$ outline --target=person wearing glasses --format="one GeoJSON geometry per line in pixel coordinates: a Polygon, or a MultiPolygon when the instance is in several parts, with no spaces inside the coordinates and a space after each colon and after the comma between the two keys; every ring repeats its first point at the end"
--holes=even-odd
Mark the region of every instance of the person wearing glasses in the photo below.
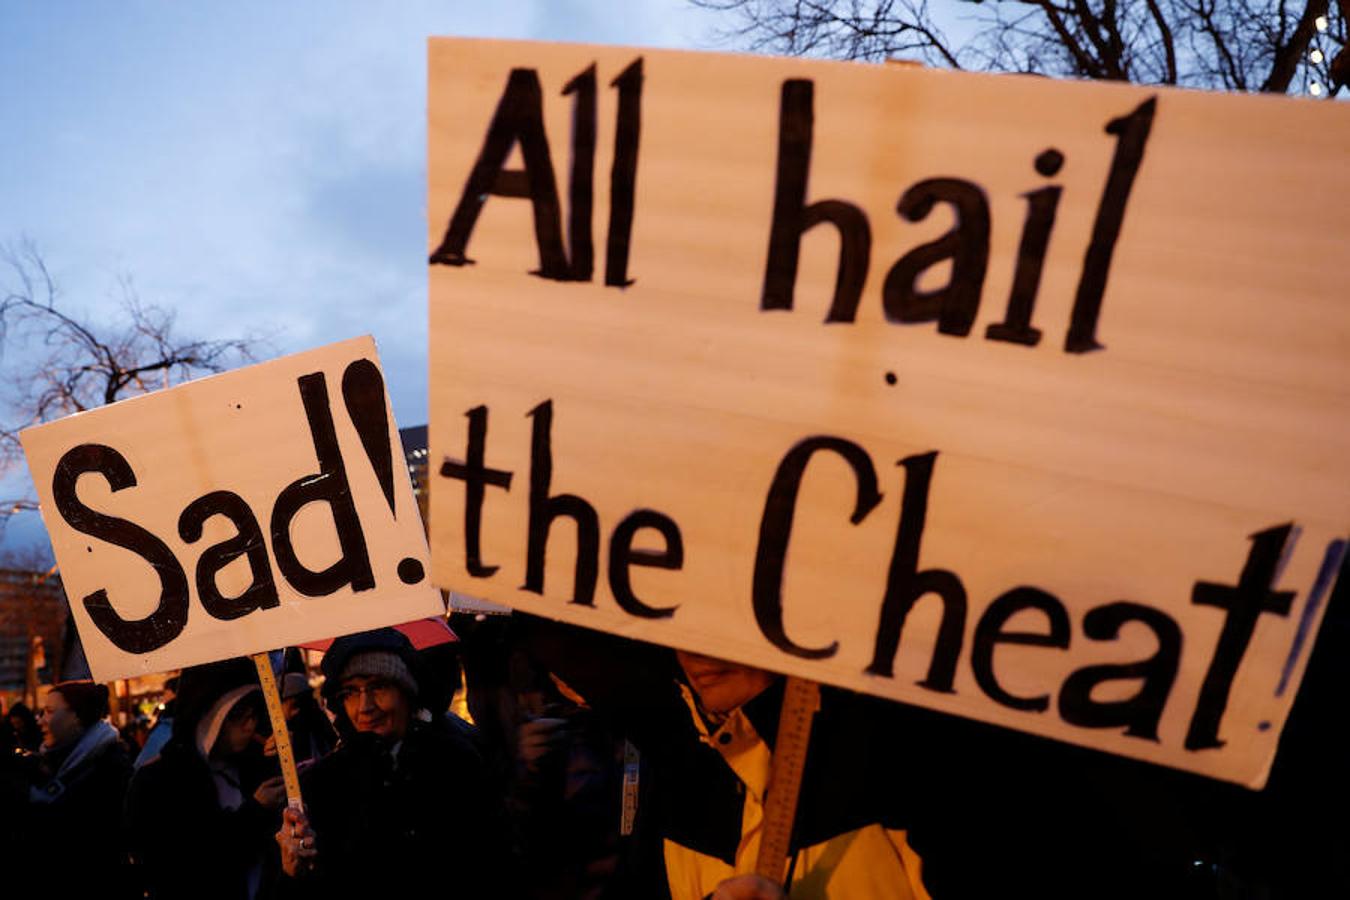
{"type": "Polygon", "coordinates": [[[277,837],[286,876],[281,887],[286,896],[410,896],[448,878],[448,891],[458,898],[511,896],[506,884],[508,847],[501,801],[482,757],[467,735],[448,721],[443,710],[428,710],[422,698],[438,695],[405,636],[390,628],[338,638],[325,654],[323,694],[342,738],[338,748],[302,773],[303,811],[288,809],[277,837]]]}
{"type": "Polygon", "coordinates": [[[130,897],[123,848],[118,831],[122,798],[130,773],[130,758],[114,727],[108,722],[109,698],[107,686],[87,681],[67,681],[51,687],[39,705],[40,750],[36,753],[0,761],[0,783],[0,834],[5,837],[4,853],[21,868],[49,880],[59,893],[82,896],[97,889],[101,897],[130,897]],[[69,860],[79,860],[79,866],[70,866],[69,860]]]}

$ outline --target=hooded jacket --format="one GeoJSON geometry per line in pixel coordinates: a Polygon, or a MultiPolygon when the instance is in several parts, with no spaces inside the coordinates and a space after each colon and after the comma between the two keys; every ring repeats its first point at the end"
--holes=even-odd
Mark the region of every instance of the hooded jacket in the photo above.
{"type": "Polygon", "coordinates": [[[127,799],[126,814],[133,853],[144,886],[152,898],[240,898],[266,896],[278,869],[274,839],[281,813],[265,809],[251,796],[260,782],[275,773],[259,754],[245,754],[240,764],[227,769],[208,762],[208,755],[232,705],[258,688],[255,666],[248,660],[233,659],[183,671],[172,735],[159,757],[140,768],[133,777],[127,799]]]}

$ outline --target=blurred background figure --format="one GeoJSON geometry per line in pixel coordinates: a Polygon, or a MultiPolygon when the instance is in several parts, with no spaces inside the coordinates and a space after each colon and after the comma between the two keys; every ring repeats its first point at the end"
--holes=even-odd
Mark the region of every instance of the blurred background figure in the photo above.
{"type": "MultiPolygon", "coordinates": [[[[320,707],[307,677],[301,672],[287,672],[279,684],[285,716],[290,734],[296,763],[311,763],[325,756],[336,747],[338,740],[337,732],[328,717],[320,707]]],[[[275,753],[275,739],[269,739],[267,746],[268,754],[275,753]]]]}
{"type": "Polygon", "coordinates": [[[133,765],[138,769],[151,760],[157,757],[172,735],[173,721],[177,705],[176,699],[179,683],[179,677],[175,676],[167,679],[164,684],[164,692],[157,710],[157,715],[133,765]]]}
{"type": "Polygon", "coordinates": [[[16,702],[10,708],[6,717],[8,724],[12,730],[14,745],[13,749],[24,752],[33,753],[37,752],[42,743],[42,733],[35,714],[23,702],[16,702]]]}
{"type": "Polygon", "coordinates": [[[657,816],[653,809],[655,778],[647,757],[640,753],[622,713],[630,703],[645,707],[653,697],[652,686],[668,682],[671,668],[653,665],[650,651],[642,645],[620,639],[591,640],[594,634],[518,613],[511,616],[502,705],[515,724],[510,802],[518,850],[529,874],[523,895],[533,900],[655,898],[667,897],[657,816]]]}
{"type": "Polygon", "coordinates": [[[6,846],[6,858],[23,861],[25,867],[42,874],[57,894],[65,896],[130,897],[130,882],[120,824],[123,797],[131,771],[129,756],[114,727],[108,722],[109,698],[107,686],[89,681],[73,681],[55,684],[42,700],[40,717],[41,745],[39,752],[27,757],[23,775],[27,783],[27,800],[14,833],[17,845],[6,846]]]}
{"type": "Polygon", "coordinates": [[[152,723],[149,717],[142,713],[137,713],[118,733],[131,754],[139,754],[143,749],[151,729],[152,723]]]}
{"type": "Polygon", "coordinates": [[[245,659],[233,659],[183,670],[172,734],[158,758],[142,766],[132,779],[126,809],[131,848],[146,895],[152,898],[257,898],[266,896],[278,870],[273,837],[286,794],[275,760],[263,757],[262,738],[270,729],[254,663],[245,659]]]}

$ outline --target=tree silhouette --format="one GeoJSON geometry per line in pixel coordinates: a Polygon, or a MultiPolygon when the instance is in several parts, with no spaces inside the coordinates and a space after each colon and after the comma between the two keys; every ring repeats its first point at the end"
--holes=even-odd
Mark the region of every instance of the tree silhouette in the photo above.
{"type": "Polygon", "coordinates": [[[1350,81],[1350,52],[1346,52],[1350,0],[1293,2],[1261,0],[960,0],[960,11],[939,21],[929,0],[690,0],[695,6],[729,15],[735,23],[724,34],[752,50],[875,62],[899,56],[942,67],[1273,93],[1297,92],[1332,98],[1350,81]]]}

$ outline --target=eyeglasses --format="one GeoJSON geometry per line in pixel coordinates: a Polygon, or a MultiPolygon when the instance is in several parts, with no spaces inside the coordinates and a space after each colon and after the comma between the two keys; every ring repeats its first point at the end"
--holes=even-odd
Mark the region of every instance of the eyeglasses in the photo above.
{"type": "Polygon", "coordinates": [[[364,695],[369,695],[376,704],[384,705],[392,701],[399,687],[393,682],[382,679],[373,679],[362,686],[355,685],[346,686],[338,690],[335,696],[345,705],[351,705],[354,701],[359,702],[364,695]]]}

